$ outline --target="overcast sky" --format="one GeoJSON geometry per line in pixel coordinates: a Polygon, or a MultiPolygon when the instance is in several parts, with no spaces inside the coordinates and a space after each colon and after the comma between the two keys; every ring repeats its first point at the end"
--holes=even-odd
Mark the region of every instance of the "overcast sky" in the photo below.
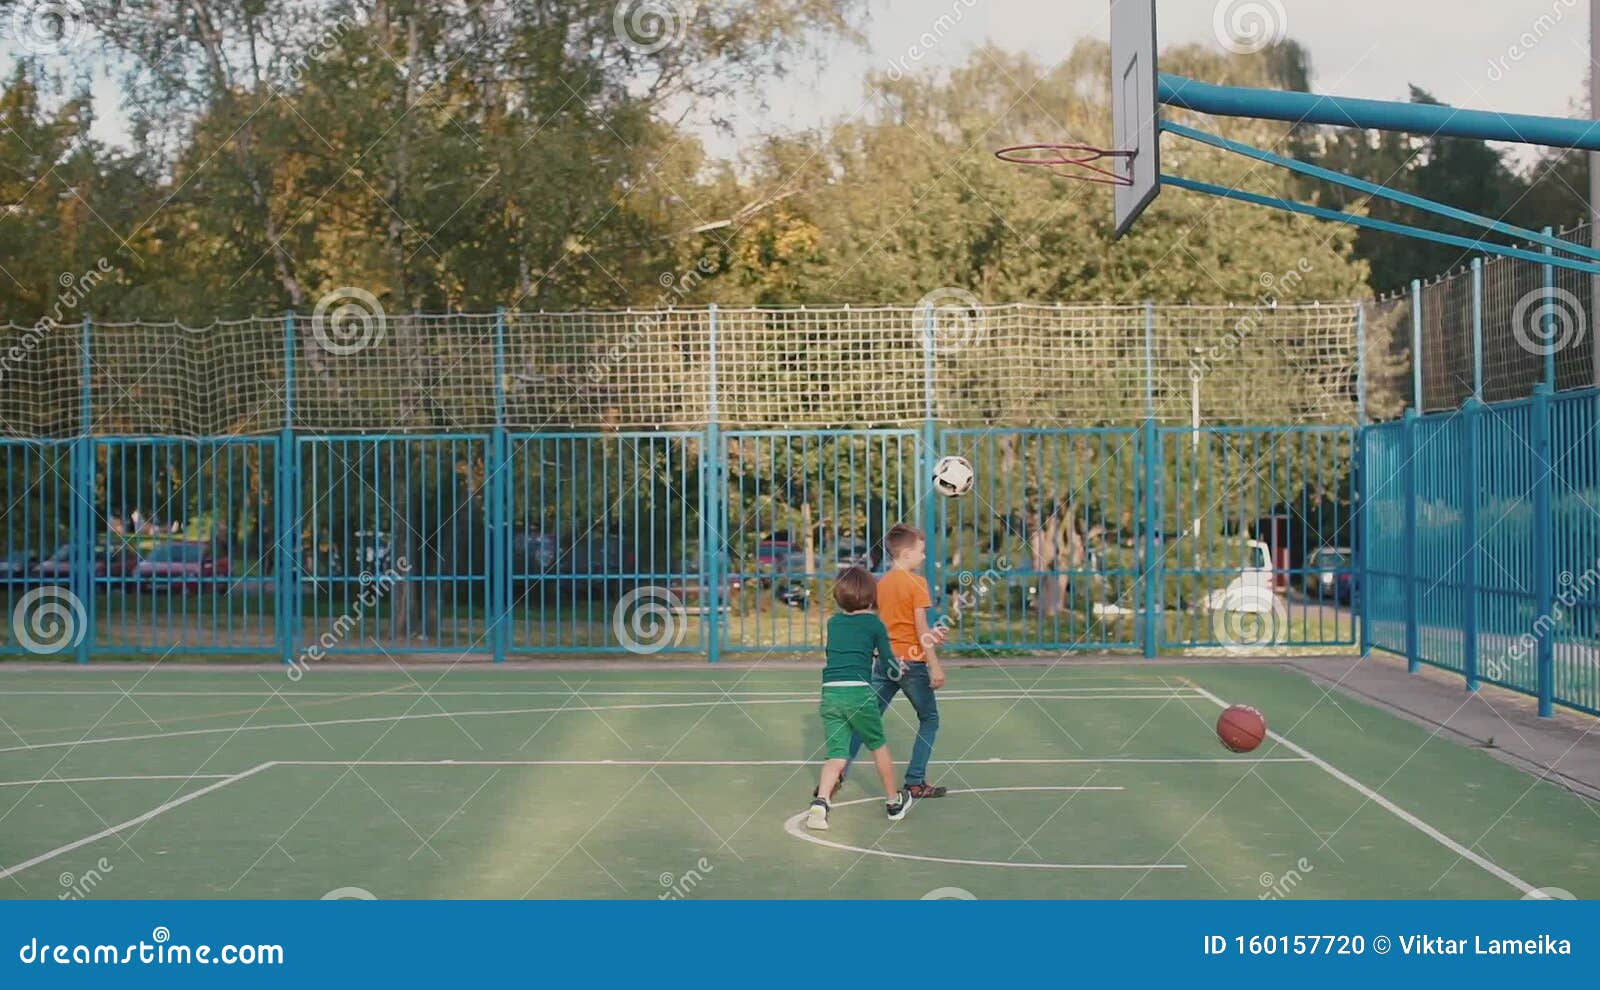
{"type": "MultiPolygon", "coordinates": [[[[1158,19],[1160,44],[1195,43],[1221,48],[1230,24],[1267,25],[1309,47],[1317,91],[1381,99],[1405,99],[1409,82],[1418,84],[1449,104],[1514,112],[1570,116],[1582,109],[1588,56],[1588,0],[1160,0],[1158,19]]],[[[819,125],[862,108],[864,75],[906,58],[909,46],[935,42],[916,67],[946,68],[962,62],[975,46],[988,42],[1030,53],[1047,63],[1061,58],[1080,37],[1108,38],[1108,0],[870,0],[865,46],[841,42],[827,46],[824,66],[800,65],[788,79],[766,87],[764,110],[754,98],[728,109],[737,130],[733,136],[705,132],[708,143],[717,154],[734,155],[738,145],[762,133],[819,125]]],[[[95,88],[102,105],[97,134],[119,144],[126,138],[126,120],[113,110],[120,88],[106,80],[95,88]]],[[[693,0],[630,0],[673,4],[679,10],[689,9],[693,0]]]]}
{"type": "MultiPolygon", "coordinates": [[[[1314,72],[1313,87],[1321,92],[1380,99],[1406,99],[1408,84],[1415,83],[1449,104],[1513,112],[1571,116],[1585,108],[1589,0],[1159,0],[1158,44],[1198,43],[1220,49],[1229,25],[1269,24],[1309,48],[1314,72]]],[[[786,82],[769,88],[765,113],[747,106],[739,122],[740,132],[813,125],[855,110],[861,103],[865,73],[886,70],[943,17],[947,27],[919,66],[947,67],[962,62],[974,47],[988,40],[1006,48],[1026,51],[1047,63],[1060,59],[1080,37],[1109,38],[1108,0],[871,0],[866,46],[834,45],[826,68],[804,67],[786,82]]],[[[713,145],[726,154],[736,143],[718,138],[713,145]]]]}

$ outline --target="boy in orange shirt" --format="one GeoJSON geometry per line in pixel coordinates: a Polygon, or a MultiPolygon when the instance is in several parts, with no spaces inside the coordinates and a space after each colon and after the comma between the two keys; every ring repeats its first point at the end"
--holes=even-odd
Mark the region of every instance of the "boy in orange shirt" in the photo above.
{"type": "MultiPolygon", "coordinates": [[[[886,710],[896,693],[903,690],[917,712],[919,727],[906,770],[905,789],[913,799],[944,797],[947,788],[926,783],[927,769],[940,721],[935,693],[947,680],[935,648],[941,636],[932,630],[927,617],[932,605],[928,584],[918,571],[926,557],[926,540],[921,530],[899,523],[889,529],[884,542],[892,563],[889,571],[877,582],[878,613],[888,631],[891,647],[903,673],[897,678],[891,677],[892,665],[882,665],[874,669],[872,686],[878,698],[880,711],[886,710]]],[[[862,743],[861,737],[853,737],[848,758],[853,761],[862,743]]],[[[843,781],[843,773],[831,792],[836,794],[843,781]]]]}

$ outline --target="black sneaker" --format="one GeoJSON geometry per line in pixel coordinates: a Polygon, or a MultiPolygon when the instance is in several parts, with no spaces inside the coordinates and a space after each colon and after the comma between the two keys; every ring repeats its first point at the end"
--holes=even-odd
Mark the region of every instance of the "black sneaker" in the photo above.
{"type": "Polygon", "coordinates": [[[891,821],[900,821],[906,816],[915,799],[908,790],[901,790],[898,795],[898,800],[894,803],[886,805],[887,818],[891,821]]]}
{"type": "Polygon", "coordinates": [[[931,785],[926,783],[906,784],[906,789],[914,798],[921,799],[940,798],[946,795],[948,789],[941,785],[931,785]]]}
{"type": "Polygon", "coordinates": [[[808,810],[804,823],[806,827],[815,830],[828,830],[829,806],[827,801],[817,797],[812,802],[808,810]]]}

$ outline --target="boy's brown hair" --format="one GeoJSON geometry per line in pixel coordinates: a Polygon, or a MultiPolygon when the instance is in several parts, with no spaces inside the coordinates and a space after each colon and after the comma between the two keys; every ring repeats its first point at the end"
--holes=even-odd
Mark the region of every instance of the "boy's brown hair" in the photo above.
{"type": "Polygon", "coordinates": [[[858,565],[854,565],[842,572],[836,581],[833,591],[834,599],[843,611],[856,612],[873,609],[876,604],[876,581],[868,570],[858,565]]]}
{"type": "Polygon", "coordinates": [[[885,545],[889,556],[891,560],[895,559],[905,550],[917,542],[925,539],[924,535],[918,528],[902,523],[897,523],[890,528],[885,538],[885,545]]]}

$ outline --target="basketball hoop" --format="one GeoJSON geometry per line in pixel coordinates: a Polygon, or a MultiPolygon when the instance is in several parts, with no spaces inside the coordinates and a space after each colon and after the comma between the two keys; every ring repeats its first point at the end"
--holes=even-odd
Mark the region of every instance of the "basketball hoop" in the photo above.
{"type": "Polygon", "coordinates": [[[1082,144],[1039,143],[1013,146],[1000,149],[994,153],[1000,160],[1013,164],[1044,167],[1065,178],[1122,187],[1132,186],[1134,182],[1129,165],[1138,153],[1131,150],[1106,149],[1082,144]],[[1109,168],[1096,163],[1109,159],[1114,165],[1109,168]]]}

